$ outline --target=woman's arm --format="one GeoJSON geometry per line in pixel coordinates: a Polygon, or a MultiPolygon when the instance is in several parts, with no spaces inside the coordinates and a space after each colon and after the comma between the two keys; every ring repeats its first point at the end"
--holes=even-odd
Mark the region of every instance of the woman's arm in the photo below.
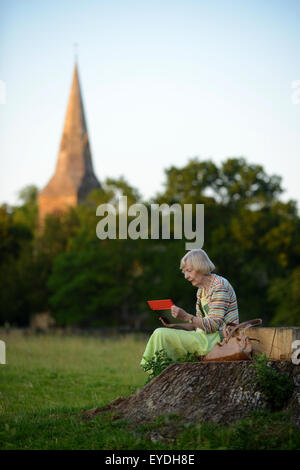
{"type": "Polygon", "coordinates": [[[207,315],[202,317],[198,317],[194,320],[197,327],[203,329],[207,333],[211,333],[217,331],[223,327],[224,323],[224,319],[225,315],[228,310],[230,300],[228,291],[225,286],[221,285],[215,288],[212,293],[210,298],[209,305],[209,311],[207,315]]]}
{"type": "Polygon", "coordinates": [[[191,315],[185,311],[181,308],[176,306],[177,305],[173,305],[171,308],[171,313],[174,318],[177,318],[187,322],[188,323],[178,324],[188,330],[192,331],[196,329],[197,325],[193,321],[197,318],[193,315],[191,315]]]}
{"type": "Polygon", "coordinates": [[[159,317],[161,318],[159,318],[163,325],[166,327],[172,328],[173,327],[180,326],[180,327],[185,329],[191,331],[195,330],[195,326],[189,323],[173,324],[166,323],[163,319],[163,318],[159,317]]]}
{"type": "Polygon", "coordinates": [[[193,320],[193,325],[197,328],[199,328],[203,330],[207,333],[211,333],[217,331],[221,328],[224,323],[223,318],[219,317],[217,320],[215,316],[213,318],[209,315],[204,318],[198,317],[194,317],[193,320]]]}
{"type": "Polygon", "coordinates": [[[173,316],[187,322],[193,326],[193,329],[198,328],[202,329],[207,333],[211,333],[219,330],[224,324],[224,317],[228,304],[229,299],[228,297],[228,293],[224,287],[220,286],[213,292],[209,306],[209,314],[205,317],[196,317],[193,315],[189,314],[179,307],[173,305],[171,308],[171,312],[173,316]]]}

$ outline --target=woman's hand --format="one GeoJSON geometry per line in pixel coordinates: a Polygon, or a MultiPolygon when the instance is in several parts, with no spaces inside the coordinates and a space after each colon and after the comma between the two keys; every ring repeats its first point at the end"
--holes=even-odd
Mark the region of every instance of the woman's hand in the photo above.
{"type": "Polygon", "coordinates": [[[171,308],[171,313],[174,318],[177,318],[184,321],[188,322],[190,317],[190,315],[181,308],[175,305],[174,304],[171,308]]]}
{"type": "Polygon", "coordinates": [[[173,327],[178,326],[178,324],[166,323],[162,317],[159,317],[159,319],[165,327],[169,327],[169,328],[173,327]]]}

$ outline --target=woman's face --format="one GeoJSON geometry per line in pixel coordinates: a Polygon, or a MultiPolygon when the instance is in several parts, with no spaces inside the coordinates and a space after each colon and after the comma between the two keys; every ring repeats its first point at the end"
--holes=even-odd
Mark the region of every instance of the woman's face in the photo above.
{"type": "Polygon", "coordinates": [[[194,269],[189,261],[187,261],[184,268],[182,270],[186,279],[194,286],[196,287],[200,287],[204,277],[204,275],[194,269]]]}

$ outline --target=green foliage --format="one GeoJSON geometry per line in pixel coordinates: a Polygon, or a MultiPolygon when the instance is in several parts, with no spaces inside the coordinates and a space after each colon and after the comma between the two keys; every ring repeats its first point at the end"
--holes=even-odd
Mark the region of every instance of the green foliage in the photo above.
{"type": "MultiPolygon", "coordinates": [[[[170,298],[185,310],[193,312],[195,307],[195,291],[189,283],[185,282],[179,269],[179,262],[185,251],[185,240],[174,239],[171,225],[171,240],[158,239],[116,240],[99,240],[96,235],[96,227],[99,220],[95,210],[101,203],[111,203],[117,208],[120,195],[128,196],[128,205],[143,201],[139,191],[122,178],[107,178],[100,189],[92,192],[86,202],[57,216],[48,215],[42,231],[37,228],[37,188],[30,185],[19,192],[20,205],[15,207],[1,206],[0,214],[0,323],[9,322],[18,325],[27,325],[31,314],[51,309],[59,324],[88,326],[105,325],[119,325],[129,327],[151,327],[156,325],[156,320],[147,307],[146,300],[152,298],[170,298]]],[[[260,316],[265,324],[300,326],[299,278],[300,254],[300,222],[295,201],[282,202],[277,199],[282,192],[280,176],[268,175],[261,166],[248,163],[242,158],[231,158],[218,165],[211,161],[194,158],[182,167],[171,167],[166,170],[165,190],[152,199],[150,203],[205,204],[205,249],[217,267],[217,273],[227,278],[233,286],[237,295],[241,321],[260,316]]]]}
{"type": "Polygon", "coordinates": [[[267,355],[263,354],[255,357],[255,363],[252,367],[256,370],[257,376],[254,382],[258,384],[259,387],[266,399],[268,405],[272,411],[277,411],[282,409],[293,394],[294,388],[294,384],[292,378],[287,374],[280,373],[273,368],[268,363],[267,355]]]}
{"type": "Polygon", "coordinates": [[[162,349],[163,350],[157,351],[156,351],[153,357],[149,359],[144,358],[146,362],[142,367],[145,372],[149,373],[149,376],[148,381],[151,381],[154,377],[158,376],[161,372],[171,364],[175,362],[167,355],[166,351],[162,349]]]}
{"type": "Polygon", "coordinates": [[[38,210],[38,205],[37,201],[38,189],[35,185],[30,185],[25,187],[19,192],[18,197],[22,204],[19,206],[14,207],[13,214],[14,221],[27,227],[31,230],[35,232],[37,222],[38,210]]]}
{"type": "Polygon", "coordinates": [[[281,182],[281,178],[277,176],[268,176],[261,165],[248,164],[244,158],[230,158],[223,162],[219,169],[211,160],[204,161],[200,161],[195,157],[183,168],[172,167],[166,170],[167,180],[165,193],[160,195],[160,199],[166,198],[175,202],[195,203],[204,202],[209,204],[215,202],[233,209],[239,206],[250,207],[255,204],[261,208],[269,205],[282,193],[281,182]]]}
{"type": "Polygon", "coordinates": [[[155,352],[154,356],[152,358],[148,359],[145,358],[145,363],[142,367],[144,371],[148,373],[148,377],[147,382],[151,381],[155,377],[159,375],[162,371],[172,364],[180,362],[198,362],[200,358],[191,353],[187,353],[184,357],[178,358],[176,361],[169,357],[164,349],[155,352]]]}
{"type": "Polygon", "coordinates": [[[12,209],[5,205],[0,206],[0,324],[5,322],[21,324],[24,324],[24,312],[27,308],[28,302],[27,294],[24,282],[28,274],[23,263],[27,252],[31,250],[33,235],[28,226],[24,225],[21,221],[15,222],[12,209]]]}
{"type": "Polygon", "coordinates": [[[131,275],[130,271],[132,260],[125,264],[127,250],[123,250],[123,262],[119,263],[121,254],[117,249],[113,254],[108,243],[87,243],[82,245],[80,251],[73,250],[67,253],[63,253],[55,258],[52,274],[49,278],[48,285],[51,293],[50,302],[54,314],[59,324],[79,324],[83,326],[90,325],[94,326],[99,325],[118,324],[122,317],[122,303],[129,301],[130,287],[129,283],[131,275]]]}
{"type": "Polygon", "coordinates": [[[292,326],[299,325],[300,288],[300,267],[297,267],[284,278],[278,278],[274,280],[268,291],[269,300],[274,303],[275,314],[270,323],[273,326],[292,326]]]}

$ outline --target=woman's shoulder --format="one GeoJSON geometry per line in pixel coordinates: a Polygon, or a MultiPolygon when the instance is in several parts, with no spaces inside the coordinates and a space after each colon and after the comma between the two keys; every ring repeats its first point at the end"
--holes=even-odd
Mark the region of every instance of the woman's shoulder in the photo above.
{"type": "Polygon", "coordinates": [[[213,278],[211,285],[211,291],[213,291],[219,288],[221,288],[230,289],[231,286],[228,280],[222,276],[216,274],[212,274],[213,278]]]}
{"type": "Polygon", "coordinates": [[[216,274],[212,273],[213,280],[211,285],[215,286],[222,285],[223,285],[228,282],[223,276],[216,274]]]}

